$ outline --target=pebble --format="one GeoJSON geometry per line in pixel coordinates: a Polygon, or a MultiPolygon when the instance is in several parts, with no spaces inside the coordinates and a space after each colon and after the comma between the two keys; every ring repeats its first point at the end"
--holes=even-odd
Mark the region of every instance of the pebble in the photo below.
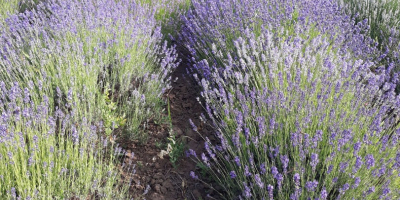
{"type": "Polygon", "coordinates": [[[161,185],[160,184],[156,184],[154,187],[155,191],[160,193],[161,191],[161,185]]]}

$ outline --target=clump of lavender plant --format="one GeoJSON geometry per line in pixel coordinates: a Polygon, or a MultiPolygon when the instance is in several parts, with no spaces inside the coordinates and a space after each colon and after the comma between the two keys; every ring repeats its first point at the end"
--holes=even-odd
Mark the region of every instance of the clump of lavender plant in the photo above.
{"type": "Polygon", "coordinates": [[[1,52],[0,64],[3,68],[0,78],[6,82],[18,81],[25,87],[29,81],[33,80],[38,93],[44,93],[53,97],[59,95],[60,102],[50,100],[51,107],[68,110],[69,100],[82,103],[74,106],[78,107],[76,115],[99,121],[99,116],[103,116],[106,105],[104,101],[105,91],[109,91],[110,99],[119,105],[114,118],[125,116],[129,135],[135,138],[143,123],[150,118],[160,119],[163,112],[163,104],[162,95],[170,86],[169,74],[176,65],[176,54],[174,48],[168,48],[166,43],[162,43],[162,36],[159,25],[154,18],[154,13],[149,6],[142,6],[131,1],[73,1],[65,2],[51,1],[37,5],[37,10],[29,11],[16,15],[10,16],[3,25],[5,29],[2,33],[1,44],[5,45],[1,52]]]}
{"type": "Polygon", "coordinates": [[[0,110],[3,114],[2,130],[0,138],[0,153],[8,157],[0,157],[0,170],[8,174],[0,174],[0,191],[3,198],[36,198],[40,199],[53,198],[79,198],[126,199],[128,184],[120,187],[118,175],[115,170],[116,157],[122,149],[110,145],[109,139],[101,137],[105,130],[115,129],[115,123],[106,120],[125,118],[130,136],[135,137],[147,119],[153,117],[158,120],[162,114],[162,95],[170,86],[169,72],[177,65],[175,49],[167,47],[167,43],[163,43],[159,25],[154,18],[154,12],[149,6],[142,6],[133,1],[104,1],[49,1],[36,5],[34,9],[10,16],[1,23],[0,78],[2,92],[0,110]]]}
{"type": "MultiPolygon", "coordinates": [[[[399,97],[395,95],[393,84],[385,91],[380,90],[380,86],[386,79],[385,74],[380,75],[370,72],[374,65],[369,56],[375,52],[374,47],[363,39],[360,25],[353,28],[351,21],[345,17],[331,15],[328,11],[336,6],[320,0],[310,5],[322,5],[309,13],[301,9],[300,4],[309,5],[309,1],[299,1],[299,18],[291,24],[283,24],[279,14],[273,13],[263,22],[261,32],[250,26],[237,24],[238,38],[225,37],[225,25],[234,27],[230,22],[251,20],[245,11],[260,7],[260,13],[268,13],[268,9],[263,10],[262,5],[252,7],[253,2],[240,6],[235,6],[243,3],[226,1],[215,3],[217,9],[208,9],[203,2],[194,1],[195,10],[189,13],[187,19],[187,32],[182,35],[196,60],[194,68],[198,73],[194,76],[204,90],[201,94],[205,101],[205,107],[211,124],[216,128],[216,136],[221,139],[217,145],[207,144],[210,151],[202,155],[201,160],[210,176],[224,188],[226,199],[302,199],[307,197],[324,199],[345,198],[361,196],[365,199],[376,199],[381,196],[390,198],[397,187],[395,183],[398,167],[396,157],[399,153],[398,148],[399,127],[396,117],[398,113],[399,97]],[[226,9],[224,15],[229,17],[223,18],[218,13],[222,8],[226,9]],[[218,17],[203,18],[206,12],[218,17]],[[340,18],[343,25],[331,22],[340,18]],[[197,36],[211,34],[205,39],[197,36]],[[364,55],[363,49],[371,49],[364,55]],[[358,29],[357,34],[348,33],[358,29]],[[393,110],[392,114],[387,115],[388,110],[393,110]],[[317,21],[321,26],[311,24],[317,21]],[[237,10],[229,8],[234,5],[237,10]],[[335,32],[344,29],[343,33],[335,32]],[[332,36],[329,31],[334,31],[332,36]],[[357,59],[362,57],[366,60],[357,59]]],[[[278,8],[286,8],[288,12],[287,16],[291,16],[289,4],[275,2],[278,8]]]]}

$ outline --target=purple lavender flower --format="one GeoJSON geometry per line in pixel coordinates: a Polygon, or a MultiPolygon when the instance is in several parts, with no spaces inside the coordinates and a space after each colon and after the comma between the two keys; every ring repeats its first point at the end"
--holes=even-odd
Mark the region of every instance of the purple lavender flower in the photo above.
{"type": "Polygon", "coordinates": [[[350,187],[350,186],[347,182],[346,185],[345,183],[341,189],[340,188],[341,192],[342,193],[343,193],[347,191],[350,187]]]}
{"type": "Polygon", "coordinates": [[[61,174],[65,173],[69,170],[67,169],[63,167],[62,166],[60,173],[61,174]]]}
{"type": "Polygon", "coordinates": [[[210,156],[212,159],[216,159],[216,156],[211,149],[209,145],[209,140],[210,139],[206,138],[207,141],[204,143],[205,147],[205,148],[207,152],[210,156]]]}
{"type": "Polygon", "coordinates": [[[344,173],[348,166],[348,162],[342,162],[338,165],[340,166],[339,169],[340,167],[340,172],[344,173]]]}
{"type": "Polygon", "coordinates": [[[274,187],[272,185],[268,184],[267,189],[270,200],[273,200],[273,191],[274,187]]]}
{"type": "Polygon", "coordinates": [[[11,189],[11,196],[14,198],[18,197],[16,195],[16,190],[13,186],[11,189]]]}
{"type": "Polygon", "coordinates": [[[374,158],[372,154],[369,154],[365,156],[365,163],[368,169],[370,169],[370,168],[375,166],[375,162],[374,158]]]}
{"type": "Polygon", "coordinates": [[[289,161],[289,157],[286,155],[281,155],[280,160],[281,158],[281,162],[283,166],[283,173],[286,174],[289,161]]]}
{"type": "Polygon", "coordinates": [[[358,170],[362,167],[363,163],[362,158],[359,156],[357,156],[356,161],[353,168],[353,173],[357,173],[358,170]]]}
{"type": "Polygon", "coordinates": [[[334,177],[332,180],[332,183],[336,183],[338,181],[338,177],[334,177]]]}
{"type": "Polygon", "coordinates": [[[315,170],[315,169],[319,161],[318,156],[318,154],[312,153],[311,156],[311,165],[314,172],[315,170]]]}
{"type": "Polygon", "coordinates": [[[242,184],[244,184],[244,188],[243,195],[245,198],[250,198],[252,196],[251,191],[251,190],[245,182],[242,184]]]}
{"type": "Polygon", "coordinates": [[[293,178],[294,178],[295,184],[297,187],[300,186],[300,175],[297,173],[296,173],[293,178]]]}
{"type": "Polygon", "coordinates": [[[232,141],[234,145],[236,148],[240,148],[241,146],[239,132],[236,132],[236,133],[232,135],[232,141]]]}
{"type": "Polygon", "coordinates": [[[28,166],[32,166],[34,163],[34,161],[32,155],[31,155],[28,160],[28,166]]]}
{"type": "Polygon", "coordinates": [[[331,165],[328,167],[327,174],[330,174],[331,173],[333,169],[333,165],[331,165]]]}
{"type": "Polygon", "coordinates": [[[300,144],[301,138],[301,134],[300,134],[296,132],[295,133],[291,133],[291,142],[293,146],[294,147],[298,146],[300,144]]]}
{"type": "Polygon", "coordinates": [[[388,135],[384,135],[381,140],[382,148],[381,146],[381,151],[385,151],[386,150],[389,139],[389,136],[388,135]]]}
{"type": "Polygon", "coordinates": [[[328,195],[328,194],[325,187],[324,186],[320,194],[320,200],[326,200],[328,195]]]}
{"type": "Polygon", "coordinates": [[[282,182],[284,178],[282,174],[278,173],[276,176],[277,181],[278,185],[278,190],[281,191],[282,187],[281,189],[282,182]]]}
{"type": "Polygon", "coordinates": [[[361,142],[356,142],[353,147],[354,151],[354,155],[356,155],[359,151],[361,147],[361,142]]]}
{"type": "Polygon", "coordinates": [[[75,126],[74,127],[73,125],[72,130],[71,136],[73,141],[75,145],[78,144],[79,140],[79,135],[77,130],[75,126]]]}
{"type": "Polygon", "coordinates": [[[237,177],[235,171],[231,171],[230,173],[230,177],[233,179],[237,177]]]}
{"type": "Polygon", "coordinates": [[[354,184],[352,186],[353,189],[356,189],[359,185],[361,181],[360,177],[356,177],[355,180],[354,184]]]}
{"type": "Polygon", "coordinates": [[[198,178],[198,176],[192,171],[190,171],[190,174],[191,178],[195,179],[196,181],[198,178]]]}
{"type": "Polygon", "coordinates": [[[279,173],[277,168],[274,166],[272,166],[271,169],[271,174],[272,174],[275,179],[279,173]]]}
{"type": "Polygon", "coordinates": [[[193,149],[190,149],[186,151],[186,157],[188,157],[193,156],[197,158],[197,154],[196,153],[193,149]]]}
{"type": "Polygon", "coordinates": [[[306,182],[306,187],[307,191],[312,192],[315,190],[318,185],[318,183],[315,179],[314,181],[310,181],[306,182]]]}
{"type": "Polygon", "coordinates": [[[241,112],[237,110],[235,110],[236,118],[236,122],[238,127],[240,128],[242,127],[244,123],[243,118],[243,116],[241,112]]]}
{"type": "Polygon", "coordinates": [[[234,160],[237,166],[240,166],[240,159],[237,155],[234,160]]]}
{"type": "Polygon", "coordinates": [[[258,124],[259,134],[261,138],[265,136],[266,131],[265,122],[265,118],[260,116],[259,115],[256,119],[256,120],[258,124]]]}
{"type": "Polygon", "coordinates": [[[321,141],[322,141],[323,132],[321,130],[317,130],[316,134],[315,135],[312,140],[313,142],[313,148],[317,148],[318,142],[321,141]]]}
{"type": "Polygon", "coordinates": [[[198,131],[197,127],[190,118],[189,121],[189,122],[192,127],[192,128],[196,133],[198,131]]]}
{"type": "Polygon", "coordinates": [[[269,126],[270,132],[270,134],[273,134],[273,132],[275,129],[275,125],[276,125],[275,121],[275,117],[272,117],[270,120],[269,126]]]}
{"type": "Polygon", "coordinates": [[[265,174],[266,172],[265,163],[261,163],[260,168],[260,170],[261,174],[265,174]]]}
{"type": "Polygon", "coordinates": [[[248,165],[246,165],[245,168],[245,172],[244,172],[246,177],[248,177],[252,175],[249,169],[248,165]]]}
{"type": "Polygon", "coordinates": [[[259,174],[255,174],[255,176],[254,176],[256,184],[261,188],[264,188],[264,184],[261,179],[259,174]]]}
{"type": "Polygon", "coordinates": [[[384,176],[382,175],[386,174],[386,165],[383,163],[381,168],[379,170],[379,175],[377,176],[384,176]]]}
{"type": "Polygon", "coordinates": [[[249,149],[248,152],[249,158],[249,162],[252,168],[254,168],[254,156],[252,152],[251,153],[249,149]]]}
{"type": "Polygon", "coordinates": [[[280,150],[279,151],[280,147],[278,144],[274,150],[273,148],[274,155],[273,155],[275,159],[278,155],[280,150]]]}
{"type": "Polygon", "coordinates": [[[211,165],[210,165],[208,157],[203,153],[202,152],[201,157],[203,162],[209,167],[211,167],[211,165]]]}
{"type": "Polygon", "coordinates": [[[389,187],[384,187],[382,191],[382,196],[381,194],[380,198],[386,197],[389,193],[390,195],[391,191],[389,187]]]}
{"type": "Polygon", "coordinates": [[[310,148],[311,147],[310,144],[310,138],[309,134],[305,133],[304,135],[303,133],[304,139],[304,143],[303,143],[305,148],[310,148]]]}
{"type": "Polygon", "coordinates": [[[368,195],[375,192],[375,186],[370,187],[366,192],[366,195],[368,195]]]}
{"type": "Polygon", "coordinates": [[[399,170],[400,166],[400,153],[397,153],[396,155],[394,167],[398,168],[399,170]]]}

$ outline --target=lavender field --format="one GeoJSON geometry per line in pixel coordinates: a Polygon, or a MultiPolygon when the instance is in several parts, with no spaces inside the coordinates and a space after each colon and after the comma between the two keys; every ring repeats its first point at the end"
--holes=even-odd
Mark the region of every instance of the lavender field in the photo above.
{"type": "Polygon", "coordinates": [[[0,199],[152,199],[157,200],[190,199],[263,200],[400,199],[400,4],[393,0],[121,0],[0,0],[0,199]]]}

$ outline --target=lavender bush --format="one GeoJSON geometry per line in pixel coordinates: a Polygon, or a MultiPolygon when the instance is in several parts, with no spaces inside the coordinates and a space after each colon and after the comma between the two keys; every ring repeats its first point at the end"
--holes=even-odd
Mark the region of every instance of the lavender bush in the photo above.
{"type": "Polygon", "coordinates": [[[387,72],[379,74],[371,72],[374,67],[373,57],[377,54],[376,43],[364,35],[366,22],[355,25],[351,19],[341,15],[335,4],[330,1],[280,1],[265,3],[234,1],[221,1],[214,3],[203,1],[193,1],[194,7],[186,17],[185,31],[181,37],[193,56],[195,77],[203,89],[202,95],[207,113],[207,120],[216,129],[217,145],[206,139],[205,147],[207,152],[195,156],[193,151],[188,151],[223,189],[222,197],[229,199],[330,199],[354,197],[358,199],[391,199],[398,196],[398,172],[399,162],[398,139],[400,132],[398,122],[399,97],[394,94],[396,79],[388,79],[387,72]],[[286,12],[276,12],[283,8],[286,12]],[[228,35],[229,28],[232,34],[228,35]]]}
{"type": "MultiPolygon", "coordinates": [[[[36,79],[35,84],[42,84],[40,92],[44,92],[49,96],[55,96],[55,89],[58,85],[66,100],[71,97],[76,103],[78,99],[85,99],[82,105],[73,105],[80,108],[77,115],[98,120],[98,116],[104,116],[105,99],[109,98],[119,105],[115,115],[125,118],[129,134],[135,137],[146,119],[153,117],[160,119],[162,112],[162,94],[170,87],[168,74],[176,65],[176,54],[174,48],[168,48],[166,43],[161,43],[162,35],[150,7],[141,6],[131,1],[94,1],[47,2],[38,5],[38,11],[30,11],[10,17],[3,26],[6,30],[2,34],[2,43],[6,45],[1,52],[2,56],[0,63],[8,73],[1,73],[1,79],[7,82],[18,81],[26,84],[27,80],[32,80],[36,79]],[[105,91],[109,91],[109,97],[104,97],[105,91]]],[[[49,102],[60,107],[66,103],[64,99],[60,105],[56,102],[49,102]]]]}
{"type": "Polygon", "coordinates": [[[162,42],[163,37],[160,27],[154,16],[156,11],[150,7],[134,1],[106,1],[78,0],[76,1],[45,1],[21,13],[12,15],[1,22],[0,41],[0,78],[1,96],[0,101],[1,123],[0,148],[0,197],[11,199],[21,198],[28,199],[78,198],[83,199],[127,199],[130,182],[122,183],[116,170],[116,161],[122,150],[115,143],[115,130],[122,126],[129,136],[136,138],[140,136],[141,130],[151,118],[158,121],[163,115],[163,93],[171,87],[169,74],[177,65],[175,49],[162,42]]]}

